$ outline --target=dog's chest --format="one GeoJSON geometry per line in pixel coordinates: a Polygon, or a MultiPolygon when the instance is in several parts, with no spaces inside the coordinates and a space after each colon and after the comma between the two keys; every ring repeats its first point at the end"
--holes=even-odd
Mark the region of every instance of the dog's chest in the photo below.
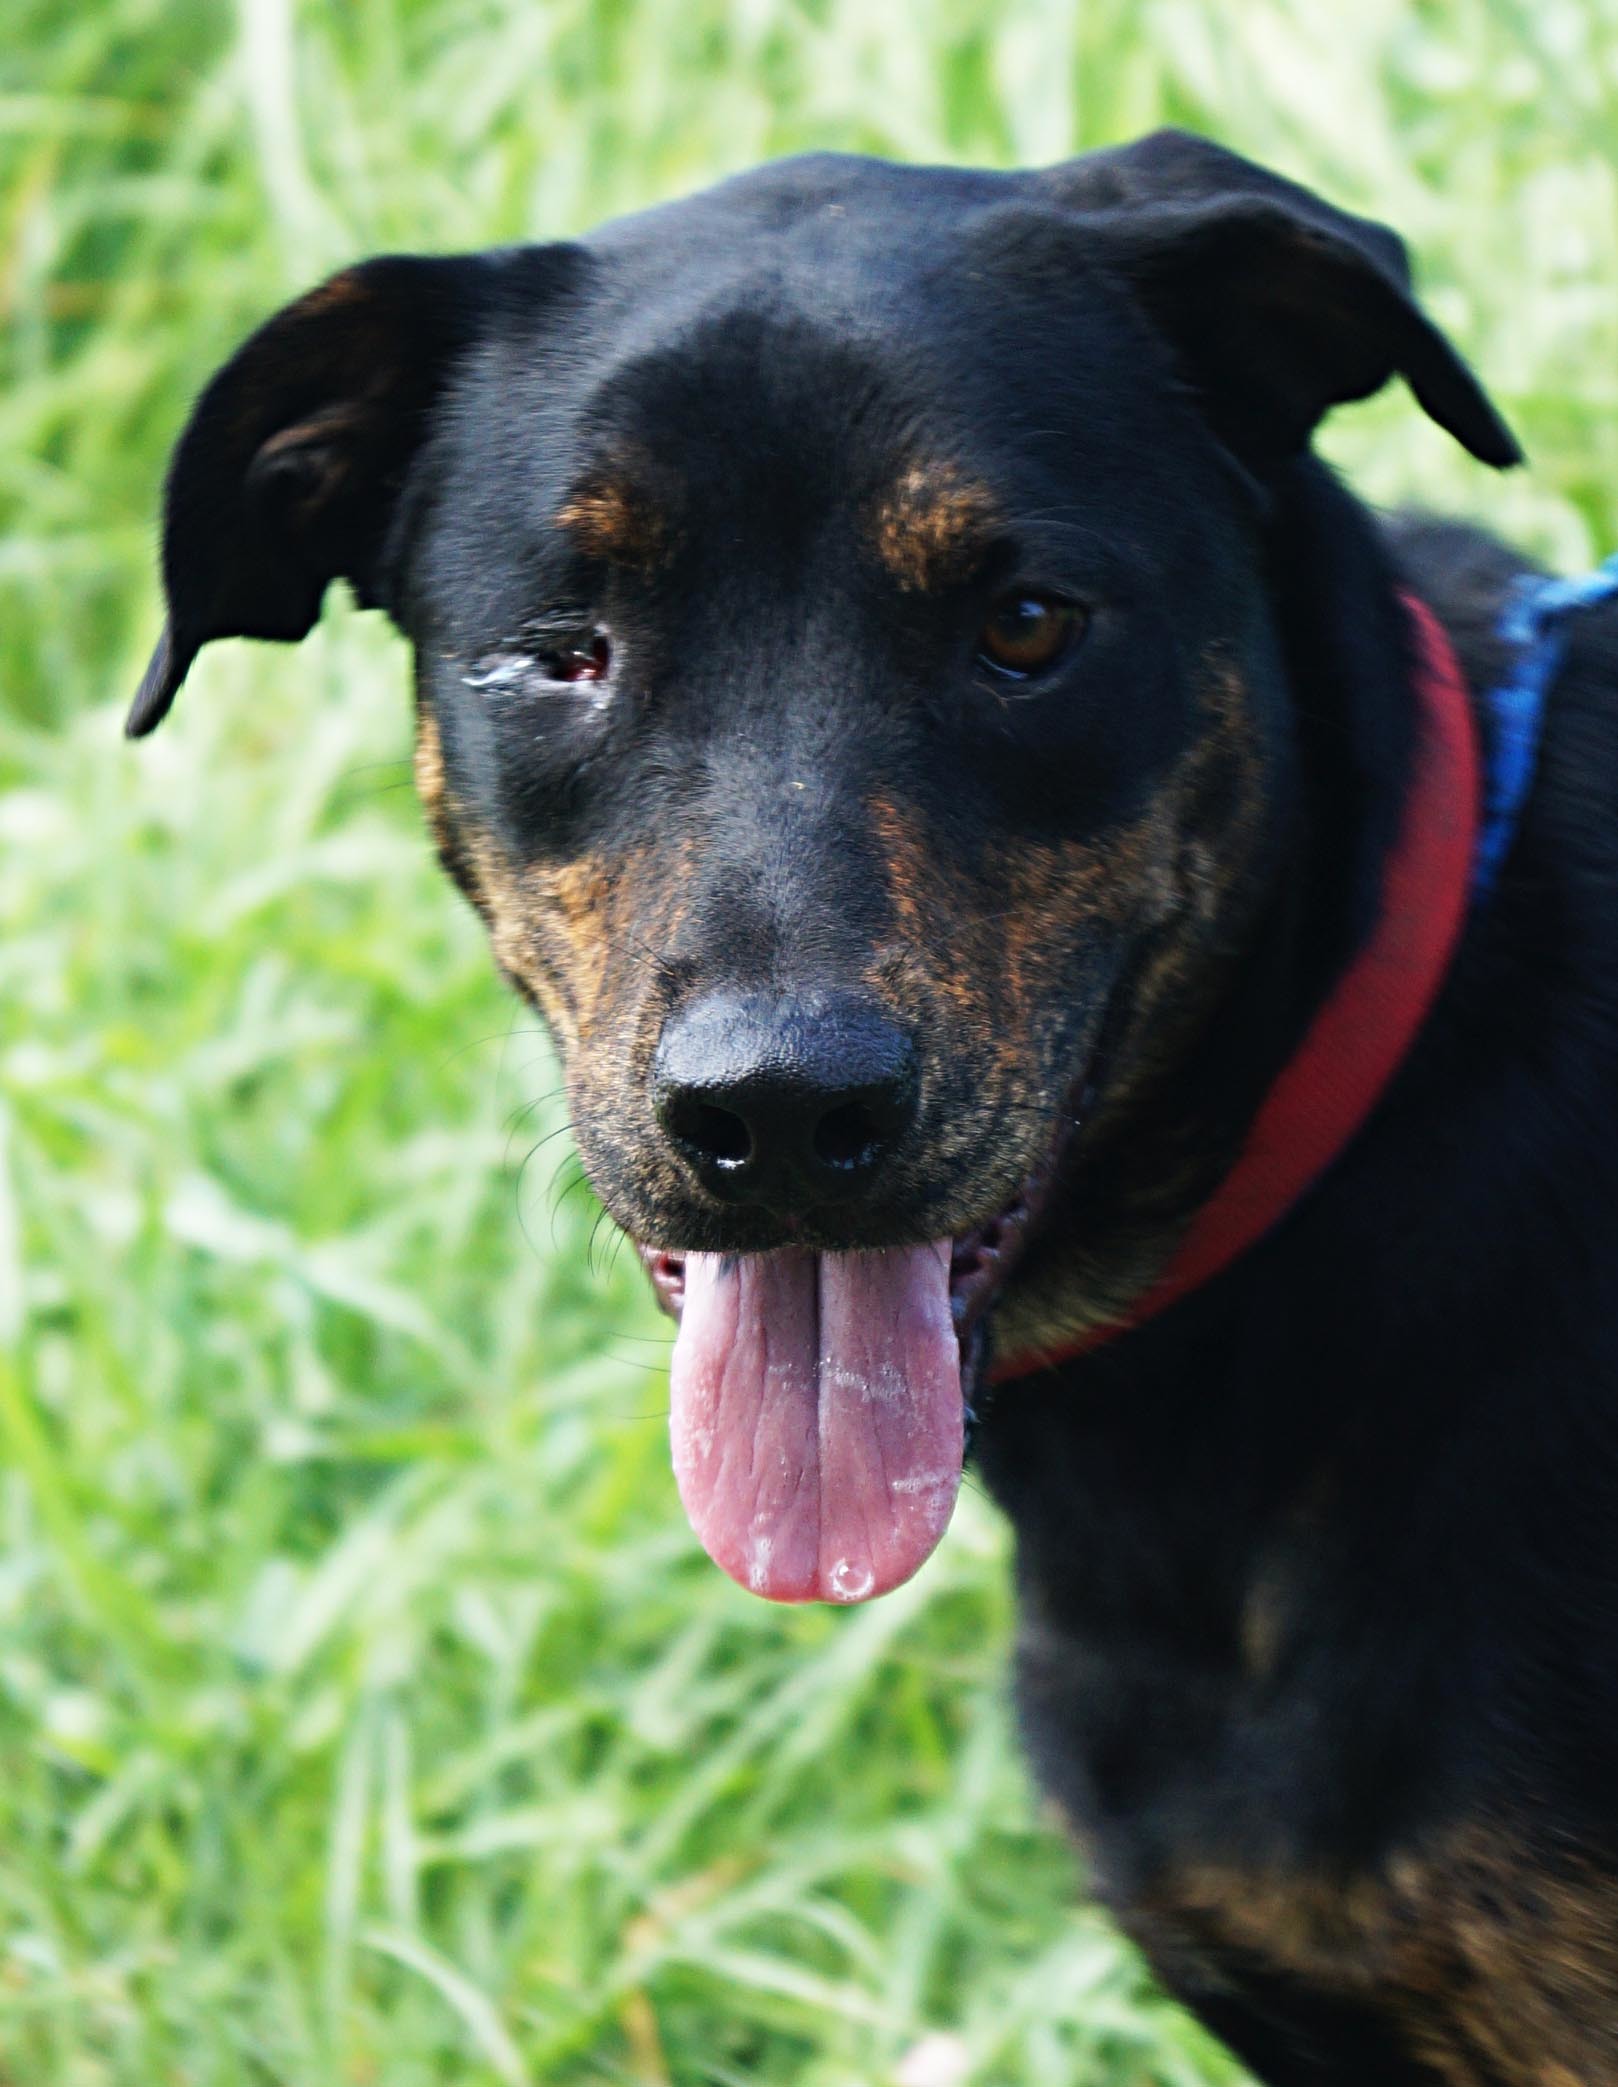
{"type": "Polygon", "coordinates": [[[1612,1879],[1572,1864],[1537,1863],[1509,1834],[1483,1825],[1463,1825],[1440,1834],[1420,1852],[1395,1855],[1351,1877],[1231,1868],[1192,1860],[1166,1870],[1114,1910],[1162,1975],[1182,1992],[1242,1995],[1249,1980],[1280,1980],[1356,2009],[1382,2025],[1391,2044],[1445,2087],[1589,2087],[1618,2077],[1618,1892],[1612,1879]]]}
{"type": "MultiPolygon", "coordinates": [[[[1099,1649],[1045,1623],[1033,1603],[1018,1648],[1021,1708],[1036,1766],[1091,1866],[1092,1885],[1173,1991],[1208,2006],[1226,1998],[1270,2012],[1274,1993],[1301,1990],[1373,2022],[1411,2064],[1409,2079],[1461,2087],[1587,2087],[1618,2078],[1618,1879],[1577,1856],[1535,1850],[1527,1822],[1446,1806],[1421,1785],[1396,1808],[1401,1822],[1373,1852],[1345,1860],[1337,1841],[1333,1790],[1356,1772],[1343,1755],[1309,1739],[1332,1723],[1332,1707],[1317,1697],[1247,1709],[1231,1677],[1099,1649]]],[[[1252,1606],[1243,1662],[1272,1657],[1281,1596],[1274,1589],[1252,1606]]]]}

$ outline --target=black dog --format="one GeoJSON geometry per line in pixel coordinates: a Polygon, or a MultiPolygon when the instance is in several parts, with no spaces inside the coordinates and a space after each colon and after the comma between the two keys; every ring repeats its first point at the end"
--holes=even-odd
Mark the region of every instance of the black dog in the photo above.
{"type": "Polygon", "coordinates": [[[340,575],[415,641],[421,790],[446,865],[487,921],[497,961],[555,1031],[589,1176],[682,1320],[672,1383],[676,1471],[697,1531],[725,1568],[774,1598],[863,1599],[916,1569],[948,1519],[973,1404],[982,1471],[1016,1524],[1024,1614],[1019,1687],[1031,1749],[1119,1916],[1167,1981],[1275,2087],[1583,2087],[1618,2079],[1618,1274],[1618,621],[1584,618],[1555,689],[1536,785],[1494,891],[1465,908],[1478,766],[1461,680],[1487,691],[1508,665],[1494,622],[1523,561],[1458,528],[1383,529],[1308,452],[1322,414],[1401,375],[1429,415],[1491,466],[1517,448],[1467,369],[1413,302],[1398,239],[1198,140],[1171,136],[1014,177],[820,157],[775,166],[572,244],[354,267],[272,318],[207,388],[172,465],[164,558],[171,619],[129,724],[155,726],[201,645],[225,634],[298,639],[340,575]]]}

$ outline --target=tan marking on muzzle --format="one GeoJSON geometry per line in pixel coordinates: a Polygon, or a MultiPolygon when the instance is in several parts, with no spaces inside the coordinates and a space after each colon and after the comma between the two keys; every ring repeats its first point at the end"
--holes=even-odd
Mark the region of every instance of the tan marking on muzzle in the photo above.
{"type": "Polygon", "coordinates": [[[414,783],[431,830],[437,837],[445,814],[446,781],[441,736],[437,721],[424,704],[419,711],[413,761],[414,783]]]}
{"type": "Polygon", "coordinates": [[[1106,1077],[1085,1128],[1091,1200],[1068,1234],[1068,1251],[1011,1287],[999,1306],[999,1332],[1007,1352],[1053,1348],[1124,1316],[1166,1265],[1189,1214],[1212,1184],[1205,1141],[1181,1139],[1178,1118],[1164,1116],[1160,1095],[1203,1032],[1241,931],[1257,847],[1265,828],[1262,753],[1245,691],[1226,661],[1209,659],[1199,694],[1202,727],[1133,818],[1083,839],[1006,843],[991,853],[978,884],[996,887],[1003,902],[975,943],[945,918],[935,930],[939,946],[987,969],[996,1025],[984,1106],[995,1106],[991,1087],[1020,1107],[1006,1126],[1013,1142],[1031,1120],[1048,1137],[1073,1076],[1066,1012],[1087,949],[1133,953],[1119,1000],[1107,1010],[1111,1026],[1106,1077]]]}
{"type": "Polygon", "coordinates": [[[438,724],[424,704],[419,711],[413,766],[416,788],[441,861],[484,920],[496,964],[518,989],[540,1008],[565,1050],[573,1047],[579,1032],[579,998],[572,967],[563,961],[527,886],[530,880],[487,831],[467,816],[449,785],[438,724]]]}
{"type": "Polygon", "coordinates": [[[436,720],[424,701],[419,707],[414,762],[415,784],[442,860],[484,921],[496,963],[512,984],[543,1013],[578,1082],[590,1088],[610,1114],[626,1119],[650,1061],[664,1010],[664,958],[689,908],[701,850],[694,836],[645,843],[613,856],[587,855],[562,864],[519,860],[457,796],[436,720]]]}
{"type": "Polygon", "coordinates": [[[1120,1047],[1121,1077],[1114,1087],[1115,1102],[1127,1101],[1183,1048],[1187,1031],[1201,1015],[1210,950],[1226,938],[1232,906],[1250,867],[1263,822],[1262,761],[1244,687],[1226,661],[1211,661],[1199,695],[1206,724],[1142,817],[1120,841],[1142,899],[1152,901],[1163,936],[1135,982],[1132,1017],[1120,1047]]]}

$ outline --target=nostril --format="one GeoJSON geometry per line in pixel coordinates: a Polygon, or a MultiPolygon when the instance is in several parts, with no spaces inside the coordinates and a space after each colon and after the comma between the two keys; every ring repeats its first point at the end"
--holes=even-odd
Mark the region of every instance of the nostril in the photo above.
{"type": "Polygon", "coordinates": [[[813,1137],[814,1156],[821,1164],[838,1170],[849,1171],[868,1166],[876,1159],[884,1142],[882,1132],[871,1110],[864,1102],[856,1101],[831,1109],[817,1124],[813,1137]]]}
{"type": "Polygon", "coordinates": [[[753,1139],[747,1122],[734,1111],[686,1097],[668,1111],[668,1129],[677,1140],[706,1161],[727,1168],[741,1167],[752,1157],[753,1139]]]}
{"type": "Polygon", "coordinates": [[[753,1141],[746,1122],[737,1114],[710,1104],[697,1105],[693,1113],[692,1139],[706,1154],[719,1163],[736,1165],[745,1162],[751,1155],[753,1141]]]}

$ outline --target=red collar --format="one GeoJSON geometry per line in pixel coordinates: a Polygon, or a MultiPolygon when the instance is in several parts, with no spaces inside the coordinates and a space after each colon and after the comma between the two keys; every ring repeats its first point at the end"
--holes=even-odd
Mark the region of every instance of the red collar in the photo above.
{"type": "Polygon", "coordinates": [[[1480,795],[1478,738],[1463,676],[1447,636],[1425,603],[1405,597],[1421,648],[1416,683],[1420,712],[1417,758],[1399,833],[1385,868],[1379,915],[1369,939],[1338,981],[1264,1099],[1231,1170],[1194,1218],[1163,1275],[1125,1318],[1049,1350],[1012,1355],[993,1367],[993,1381],[1005,1381],[1070,1361],[1153,1316],[1222,1271],[1274,1226],[1338,1157],[1365,1123],[1412,1047],[1442,985],[1466,919],[1480,795]]]}

